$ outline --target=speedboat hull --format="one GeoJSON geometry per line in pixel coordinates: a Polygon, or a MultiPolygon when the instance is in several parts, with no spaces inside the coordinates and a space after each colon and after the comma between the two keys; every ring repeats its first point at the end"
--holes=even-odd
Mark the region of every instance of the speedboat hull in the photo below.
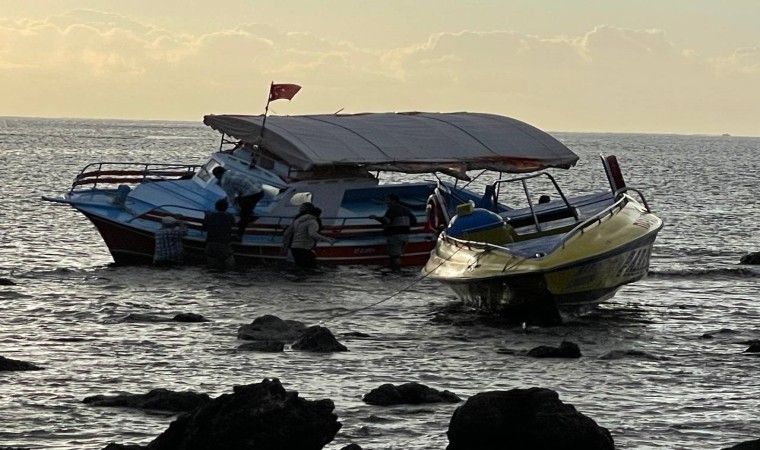
{"type": "Polygon", "coordinates": [[[653,245],[663,222],[631,197],[625,196],[619,202],[565,232],[532,237],[528,235],[507,246],[459,239],[442,234],[423,270],[424,274],[450,287],[466,305],[490,312],[500,313],[523,319],[540,319],[560,320],[564,317],[588,312],[600,303],[614,296],[621,286],[638,281],[647,275],[653,245]]]}

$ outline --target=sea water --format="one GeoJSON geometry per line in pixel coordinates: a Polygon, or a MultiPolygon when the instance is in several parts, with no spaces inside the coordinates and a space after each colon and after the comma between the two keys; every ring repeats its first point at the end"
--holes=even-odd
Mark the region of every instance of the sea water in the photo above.
{"type": "Polygon", "coordinates": [[[198,123],[15,118],[6,116],[0,129],[0,276],[17,284],[0,287],[0,356],[32,362],[46,370],[0,373],[0,445],[45,449],[102,449],[110,442],[146,444],[168,427],[173,417],[129,409],[90,407],[81,401],[91,395],[142,394],[156,388],[209,393],[212,397],[231,392],[232,387],[274,377],[306,399],[333,399],[342,429],[326,449],[338,450],[352,441],[367,449],[446,449],[448,423],[457,404],[379,407],[362,403],[362,396],[382,384],[414,381],[467,398],[479,392],[534,387],[555,389],[563,400],[610,431],[618,449],[718,449],[760,437],[758,357],[744,352],[747,340],[760,339],[760,308],[757,291],[760,269],[737,264],[742,254],[760,250],[757,234],[758,195],[756,166],[760,137],[553,133],[582,157],[574,169],[554,173],[570,194],[606,188],[599,153],[617,155],[628,185],[640,190],[666,224],[655,244],[648,279],[625,287],[593,313],[556,327],[486,320],[468,311],[444,312],[456,308],[456,298],[445,288],[410,271],[404,276],[388,276],[372,267],[340,267],[309,275],[263,267],[217,274],[201,267],[158,269],[151,267],[116,267],[93,225],[70,207],[41,201],[41,196],[61,196],[84,165],[98,161],[201,163],[218,147],[218,134],[198,123]],[[350,351],[328,355],[287,350],[281,353],[236,352],[238,327],[266,314],[328,327],[350,351]],[[583,355],[580,359],[533,359],[521,355],[537,345],[559,345],[563,339],[577,343],[583,355]],[[211,322],[189,323],[131,320],[138,315],[169,318],[180,312],[200,313],[211,322]]]}

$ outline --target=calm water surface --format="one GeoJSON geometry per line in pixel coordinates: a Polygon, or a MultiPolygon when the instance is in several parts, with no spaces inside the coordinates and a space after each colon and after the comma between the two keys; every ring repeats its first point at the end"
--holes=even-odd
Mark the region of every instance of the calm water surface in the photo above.
{"type": "Polygon", "coordinates": [[[666,224],[656,244],[648,279],[625,288],[593,314],[556,327],[495,323],[464,312],[442,315],[441,311],[457,303],[453,295],[436,283],[416,276],[383,276],[370,267],[327,268],[322,274],[299,276],[289,271],[261,268],[221,274],[198,268],[159,270],[148,267],[115,267],[93,226],[73,209],[40,201],[42,195],[62,195],[83,165],[98,160],[201,163],[218,144],[216,133],[196,123],[0,118],[0,162],[4,168],[0,190],[0,277],[15,280],[16,286],[0,286],[0,356],[37,363],[44,371],[0,373],[0,445],[40,449],[101,449],[111,442],[146,444],[166,428],[172,418],[128,409],[87,407],[81,400],[94,394],[143,393],[155,388],[206,392],[213,396],[231,392],[232,386],[274,377],[306,399],[332,398],[343,427],[328,449],[336,450],[354,441],[366,449],[445,449],[448,423],[456,405],[377,407],[364,404],[360,398],[379,384],[415,381],[467,397],[482,391],[535,387],[555,389],[563,400],[611,431],[618,449],[717,449],[760,437],[760,423],[757,419],[760,358],[743,353],[748,339],[760,339],[759,268],[737,265],[740,256],[759,249],[756,216],[758,207],[755,156],[760,150],[760,138],[618,134],[555,134],[582,157],[577,167],[555,174],[571,193],[605,186],[597,154],[617,154],[629,186],[639,188],[666,224]],[[235,352],[237,328],[264,314],[327,326],[351,351],[324,355],[287,350],[278,354],[235,352]],[[541,345],[558,345],[563,339],[578,343],[584,356],[574,360],[531,359],[514,354],[541,345]],[[170,318],[180,312],[196,312],[212,320],[208,323],[132,322],[123,320],[132,313],[170,318]],[[352,332],[366,333],[366,338],[340,336],[352,332]]]}

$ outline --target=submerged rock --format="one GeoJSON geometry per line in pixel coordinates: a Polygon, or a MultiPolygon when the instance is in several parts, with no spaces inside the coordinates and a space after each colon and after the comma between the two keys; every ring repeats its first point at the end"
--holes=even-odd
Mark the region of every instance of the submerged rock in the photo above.
{"type": "Polygon", "coordinates": [[[461,398],[454,394],[446,390],[442,392],[424,385],[414,382],[411,382],[395,386],[391,384],[384,384],[379,387],[372,390],[362,398],[363,402],[373,405],[384,406],[402,404],[410,404],[415,405],[429,403],[454,403],[461,402],[461,398]]]}
{"type": "Polygon", "coordinates": [[[315,352],[332,352],[349,351],[344,345],[338,342],[329,329],[321,326],[313,326],[306,329],[292,346],[292,349],[315,352]]]}
{"type": "Polygon", "coordinates": [[[447,450],[495,449],[508,448],[516,450],[531,449],[574,450],[578,449],[591,450],[614,450],[614,441],[608,430],[599,426],[591,419],[577,411],[573,406],[563,403],[555,391],[541,388],[503,390],[476,394],[455,410],[447,432],[449,443],[447,450]]]}
{"type": "Polygon", "coordinates": [[[760,252],[752,252],[742,256],[740,259],[740,264],[756,265],[760,265],[760,252]]]}
{"type": "Polygon", "coordinates": [[[181,415],[160,435],[147,446],[148,450],[185,450],[208,449],[264,450],[286,449],[319,450],[332,441],[342,425],[333,412],[335,406],[330,399],[311,401],[299,398],[297,392],[284,390],[278,379],[265,379],[261,383],[234,387],[233,394],[225,394],[196,410],[181,415]]]}
{"type": "Polygon", "coordinates": [[[43,368],[31,363],[23,361],[11,359],[0,356],[0,371],[22,371],[39,370],[43,370],[43,368]]]}
{"type": "Polygon", "coordinates": [[[206,393],[200,394],[192,392],[176,392],[165,389],[155,389],[145,394],[126,394],[111,396],[98,395],[85,398],[82,402],[91,406],[112,407],[124,407],[151,410],[178,412],[190,411],[204,405],[209,403],[211,399],[206,393]]]}
{"type": "Polygon", "coordinates": [[[209,319],[207,319],[203,316],[199,314],[195,313],[179,313],[174,316],[172,320],[176,322],[194,323],[209,322],[209,319]]]}
{"type": "Polygon", "coordinates": [[[760,439],[748,441],[734,445],[734,446],[723,449],[724,450],[760,450],[760,439]]]}
{"type": "Polygon", "coordinates": [[[543,346],[536,347],[527,352],[527,356],[538,358],[580,358],[582,355],[580,350],[577,344],[567,341],[563,341],[559,347],[543,346]]]}

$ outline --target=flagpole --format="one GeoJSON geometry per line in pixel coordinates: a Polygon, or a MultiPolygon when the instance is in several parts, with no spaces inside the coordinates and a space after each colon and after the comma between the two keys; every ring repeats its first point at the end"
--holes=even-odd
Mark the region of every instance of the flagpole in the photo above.
{"type": "Polygon", "coordinates": [[[265,112],[263,120],[259,139],[259,143],[263,142],[263,137],[266,121],[268,114],[268,108],[271,101],[272,95],[272,91],[274,83],[273,84],[273,80],[270,85],[270,90],[268,95],[268,99],[265,108],[265,112]]]}

